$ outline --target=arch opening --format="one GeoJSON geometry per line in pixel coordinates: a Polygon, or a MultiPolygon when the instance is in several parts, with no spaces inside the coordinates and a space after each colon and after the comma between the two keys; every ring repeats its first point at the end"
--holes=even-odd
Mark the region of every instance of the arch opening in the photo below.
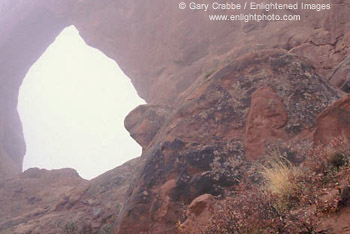
{"type": "Polygon", "coordinates": [[[83,40],[74,26],[70,26],[63,30],[40,58],[31,68],[27,74],[20,88],[18,103],[18,109],[22,122],[27,149],[23,164],[23,170],[33,167],[49,169],[56,169],[68,167],[76,169],[83,178],[91,179],[141,154],[141,147],[130,137],[123,124],[125,116],[135,107],[145,103],[137,94],[130,81],[114,61],[95,48],[89,47],[83,40]]]}

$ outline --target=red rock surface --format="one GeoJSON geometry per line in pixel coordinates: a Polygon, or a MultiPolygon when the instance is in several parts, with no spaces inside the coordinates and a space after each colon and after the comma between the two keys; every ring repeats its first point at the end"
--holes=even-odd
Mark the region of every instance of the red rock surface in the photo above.
{"type": "Polygon", "coordinates": [[[171,111],[169,107],[162,105],[140,105],[129,113],[126,117],[124,123],[125,123],[125,127],[129,132],[132,137],[145,149],[153,139],[155,135],[159,132],[160,129],[164,124],[167,118],[171,111]]]}
{"type": "Polygon", "coordinates": [[[119,233],[176,233],[176,224],[187,219],[185,211],[195,198],[204,194],[221,195],[238,184],[242,176],[249,168],[249,160],[261,158],[268,147],[278,142],[289,143],[309,138],[308,133],[315,131],[315,140],[322,143],[344,131],[347,137],[347,120],[342,116],[348,112],[348,98],[335,102],[343,94],[327,84],[326,80],[348,92],[348,65],[350,38],[350,29],[348,0],[334,1],[330,11],[300,11],[303,20],[290,22],[213,22],[208,19],[208,13],[183,11],[178,10],[178,3],[159,0],[150,1],[92,0],[38,0],[34,1],[4,0],[0,5],[0,200],[2,209],[0,217],[0,231],[14,233],[58,233],[70,222],[83,232],[89,232],[82,227],[119,233]],[[52,172],[32,170],[20,175],[25,147],[21,124],[16,108],[19,88],[28,69],[40,56],[63,28],[74,24],[86,42],[115,60],[130,78],[138,92],[149,104],[138,108],[130,114],[125,123],[131,134],[143,147],[142,159],[130,162],[89,182],[83,180],[71,171],[56,171],[52,172]]]}
{"type": "MultiPolygon", "coordinates": [[[[126,124],[136,139],[143,144],[142,161],[134,161],[132,170],[128,170],[123,183],[119,186],[119,169],[102,175],[85,186],[73,186],[75,190],[49,204],[50,210],[36,218],[30,216],[11,227],[15,230],[34,230],[34,224],[39,221],[45,224],[35,230],[57,230],[52,227],[52,222],[59,222],[61,229],[72,219],[81,231],[87,221],[94,229],[100,229],[107,223],[118,233],[161,233],[165,231],[176,232],[177,221],[185,221],[186,217],[183,211],[197,197],[203,194],[224,195],[227,189],[236,186],[248,165],[246,159],[254,159],[264,155],[268,146],[280,140],[284,142],[304,136],[304,131],[316,128],[316,118],[323,109],[331,104],[338,98],[338,94],[319,76],[314,71],[311,65],[305,60],[282,50],[268,50],[246,55],[214,73],[209,77],[202,77],[179,97],[178,106],[173,113],[163,106],[145,105],[135,109],[126,119],[126,124]],[[116,201],[120,206],[117,213],[114,208],[116,201]],[[258,137],[259,141],[251,141],[252,135],[258,137]],[[58,216],[52,216],[56,212],[64,212],[58,216]],[[116,177],[110,177],[111,173],[115,173],[116,177]],[[152,132],[147,129],[157,129],[152,132]],[[79,216],[73,216],[77,211],[79,216]]],[[[13,219],[17,219],[19,214],[14,213],[13,219]]],[[[45,207],[43,203],[34,206],[45,207]]],[[[32,194],[39,193],[33,190],[32,194]]]]}
{"type": "Polygon", "coordinates": [[[271,88],[267,87],[261,87],[253,93],[251,97],[251,101],[249,113],[247,119],[245,136],[245,140],[246,158],[253,159],[257,157],[263,152],[266,145],[271,144],[275,142],[280,139],[287,140],[286,138],[287,134],[284,133],[283,128],[287,122],[287,113],[285,109],[282,101],[274,92],[271,88]]]}
{"type": "MultiPolygon", "coordinates": [[[[350,39],[348,18],[349,12],[346,1],[334,2],[330,11],[297,11],[302,17],[301,21],[262,22],[258,23],[252,22],[242,24],[238,21],[232,22],[218,22],[210,21],[206,12],[191,12],[187,10],[182,11],[178,9],[178,2],[170,4],[161,0],[146,2],[139,0],[135,1],[107,0],[97,2],[92,0],[81,1],[75,0],[39,0],[33,1],[3,0],[0,10],[0,47],[2,51],[0,56],[1,66],[0,91],[1,95],[0,102],[6,135],[3,145],[6,153],[1,154],[2,162],[7,162],[6,165],[14,165],[15,169],[7,170],[8,166],[0,164],[2,174],[20,173],[25,147],[20,121],[16,108],[19,87],[27,71],[64,27],[74,24],[87,43],[114,59],[131,79],[140,96],[151,104],[172,104],[180,93],[184,91],[197,79],[215,68],[222,67],[243,54],[263,49],[274,48],[281,48],[306,57],[319,73],[335,83],[340,79],[337,70],[344,62],[349,50],[350,39]]],[[[281,14],[289,12],[281,10],[281,14]]]]}
{"type": "Polygon", "coordinates": [[[175,231],[176,222],[186,219],[180,211],[197,197],[205,193],[215,195],[224,195],[225,189],[236,185],[246,167],[246,158],[254,159],[266,154],[266,150],[269,145],[280,141],[285,142],[304,137],[304,131],[309,132],[316,127],[316,118],[321,111],[337,99],[337,93],[322,78],[317,75],[306,61],[284,51],[278,50],[269,50],[247,55],[235,61],[207,78],[203,77],[178,99],[180,104],[173,114],[168,117],[169,121],[155,137],[150,145],[144,149],[143,156],[147,159],[122,216],[119,228],[119,233],[141,233],[150,231],[156,233],[162,230],[175,231]],[[252,133],[249,131],[256,131],[260,140],[254,147],[254,151],[250,151],[251,155],[246,155],[247,145],[257,143],[249,141],[252,133]],[[175,185],[165,197],[158,189],[175,179],[175,185]],[[261,130],[258,126],[251,123],[263,123],[261,130]],[[273,109],[268,103],[274,102],[273,109]]]}
{"type": "Polygon", "coordinates": [[[341,137],[345,139],[350,140],[350,96],[347,95],[336,102],[332,105],[328,107],[318,116],[317,121],[317,126],[316,130],[314,134],[315,142],[325,144],[329,143],[332,139],[341,137]]]}
{"type": "Polygon", "coordinates": [[[184,231],[185,232],[189,229],[195,230],[196,229],[200,230],[200,227],[207,225],[208,221],[209,221],[213,214],[215,200],[213,196],[209,194],[204,194],[194,199],[188,207],[186,215],[187,216],[187,220],[179,227],[179,229],[184,231]]]}
{"type": "Polygon", "coordinates": [[[65,228],[70,224],[74,225],[82,233],[87,234],[99,232],[102,233],[112,233],[112,228],[127,197],[129,185],[132,180],[138,165],[141,159],[137,158],[98,177],[90,181],[83,180],[73,169],[49,170],[30,169],[15,178],[4,180],[0,180],[0,233],[42,233],[49,234],[64,233],[65,228]]]}

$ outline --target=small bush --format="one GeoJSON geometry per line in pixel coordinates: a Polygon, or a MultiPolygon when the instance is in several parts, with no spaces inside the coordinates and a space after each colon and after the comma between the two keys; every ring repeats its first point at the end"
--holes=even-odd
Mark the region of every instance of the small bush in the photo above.
{"type": "MultiPolygon", "coordinates": [[[[341,138],[335,138],[330,141],[330,143],[326,145],[321,145],[316,147],[310,152],[308,157],[304,163],[304,167],[307,168],[316,174],[324,175],[329,175],[337,171],[342,167],[350,165],[350,145],[348,141],[341,138]]],[[[330,178],[324,177],[324,179],[328,179],[325,182],[330,178]]]]}
{"type": "Polygon", "coordinates": [[[236,196],[222,202],[220,206],[221,206],[210,221],[208,227],[203,231],[192,233],[198,233],[215,234],[219,233],[242,234],[289,233],[316,233],[315,231],[313,216],[305,213],[306,212],[296,212],[292,213],[285,210],[282,212],[275,208],[278,197],[267,193],[262,193],[258,188],[248,185],[240,185],[236,196]]]}
{"type": "Polygon", "coordinates": [[[341,167],[349,165],[350,159],[350,146],[347,140],[345,140],[340,138],[336,138],[331,141],[331,142],[326,148],[328,167],[331,169],[334,169],[339,170],[341,167]]]}
{"type": "Polygon", "coordinates": [[[302,193],[302,185],[299,180],[301,177],[302,173],[300,169],[293,165],[286,159],[282,157],[278,156],[273,156],[269,161],[266,166],[262,166],[262,170],[261,172],[264,182],[263,190],[277,197],[275,208],[278,209],[290,209],[292,205],[300,199],[300,193],[302,193]]]}
{"type": "Polygon", "coordinates": [[[350,191],[349,186],[345,186],[338,194],[326,199],[322,197],[325,191],[331,191],[341,175],[340,170],[350,165],[350,143],[341,139],[334,139],[327,145],[319,146],[312,149],[305,149],[304,161],[297,162],[298,166],[290,162],[283,154],[276,150],[269,159],[259,166],[259,180],[251,181],[246,175],[241,178],[240,182],[228,196],[215,204],[212,218],[208,221],[208,225],[187,227],[179,225],[181,233],[204,233],[208,234],[221,233],[239,234],[296,233],[302,234],[327,233],[327,230],[318,230],[317,224],[319,215],[337,212],[341,207],[350,206],[350,191]]]}

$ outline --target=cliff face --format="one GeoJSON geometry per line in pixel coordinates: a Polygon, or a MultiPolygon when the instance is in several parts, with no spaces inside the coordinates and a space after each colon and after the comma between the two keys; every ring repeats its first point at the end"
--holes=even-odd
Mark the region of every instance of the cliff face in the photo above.
{"type": "Polygon", "coordinates": [[[256,160],[267,152],[269,148],[280,144],[295,145],[313,141],[313,131],[317,126],[316,118],[324,108],[333,103],[340,96],[323,79],[316,74],[310,64],[294,55],[280,50],[269,50],[250,54],[242,57],[208,77],[202,77],[180,96],[181,103],[168,118],[168,121],[144,150],[143,156],[146,162],[134,187],[121,221],[120,233],[140,233],[150,231],[156,233],[163,230],[172,230],[177,222],[186,219],[180,211],[202,194],[225,195],[225,190],[236,187],[249,167],[249,161],[256,160]]]}
{"type": "Polygon", "coordinates": [[[75,233],[73,229],[79,229],[83,233],[89,234],[93,231],[99,230],[103,233],[111,233],[115,220],[116,220],[125,200],[129,186],[130,181],[132,181],[138,165],[142,161],[139,157],[90,181],[83,180],[73,169],[48,170],[30,169],[26,171],[19,176],[9,179],[0,181],[0,195],[1,199],[0,203],[1,207],[0,233],[45,233],[49,234],[62,233],[75,233]]]}
{"type": "Polygon", "coordinates": [[[349,44],[349,24],[347,20],[349,10],[345,1],[333,3],[331,11],[300,11],[302,21],[247,23],[235,22],[215,22],[208,19],[209,12],[200,12],[180,11],[177,3],[169,3],[159,0],[145,2],[140,0],[131,2],[106,0],[98,2],[92,0],[82,1],[60,1],[54,0],[29,2],[5,0],[1,6],[1,35],[0,46],[2,50],[1,58],[1,91],[2,121],[5,126],[3,144],[6,151],[0,155],[7,166],[2,166],[3,173],[12,165],[11,171],[19,172],[25,148],[16,106],[19,87],[27,71],[64,27],[74,24],[88,44],[100,50],[117,62],[125,73],[130,77],[140,96],[151,104],[168,104],[173,105],[179,94],[186,90],[195,80],[213,70],[224,66],[243,54],[263,49],[280,48],[308,58],[319,74],[330,80],[332,84],[346,88],[346,79],[342,74],[346,73],[347,55],[349,44]]]}
{"type": "MultiPolygon", "coordinates": [[[[40,206],[50,207],[37,215],[18,212],[9,207],[0,229],[24,233],[35,230],[47,233],[72,220],[82,228],[84,222],[92,223],[93,231],[108,223],[119,233],[163,232],[175,229],[176,223],[185,219],[183,210],[200,194],[224,195],[226,189],[235,186],[250,162],[259,159],[271,145],[278,143],[321,142],[329,136],[337,136],[337,130],[330,133],[325,130],[329,119],[340,129],[347,126],[346,122],[338,121],[344,111],[333,112],[328,109],[317,120],[317,116],[344,93],[336,89],[349,90],[348,80],[349,48],[350,43],[349,2],[344,0],[334,2],[330,11],[300,11],[302,21],[246,23],[209,21],[208,12],[192,12],[178,9],[178,3],[159,0],[148,1],[92,0],[38,0],[34,1],[4,0],[0,6],[0,176],[3,182],[0,191],[3,197],[13,197],[17,190],[9,189],[11,184],[27,184],[27,173],[20,175],[25,147],[20,120],[16,109],[19,87],[27,71],[64,27],[74,24],[86,42],[115,60],[130,78],[139,94],[149,103],[133,111],[127,118],[125,124],[130,133],[143,147],[142,159],[132,163],[133,175],[117,169],[111,173],[123,178],[121,196],[114,197],[114,190],[119,190],[121,185],[110,177],[106,185],[103,178],[88,182],[75,177],[66,179],[74,181],[67,190],[57,191],[64,196],[63,200],[48,201],[43,199],[41,205],[30,200],[40,192],[34,189],[29,191],[30,196],[20,196],[13,201],[7,200],[6,204],[25,204],[30,208],[40,206]],[[118,201],[118,209],[111,209],[113,201],[118,201]],[[98,195],[101,187],[105,187],[102,195],[98,195]],[[58,202],[59,209],[51,206],[58,202]],[[88,201],[97,198],[97,203],[88,201]],[[72,195],[75,200],[70,204],[72,195]]],[[[45,178],[54,172],[39,172],[45,174],[28,183],[53,183],[55,176],[48,182],[45,178]]],[[[66,183],[64,178],[56,183],[66,183]]],[[[108,173],[98,178],[108,177],[108,173]]]]}

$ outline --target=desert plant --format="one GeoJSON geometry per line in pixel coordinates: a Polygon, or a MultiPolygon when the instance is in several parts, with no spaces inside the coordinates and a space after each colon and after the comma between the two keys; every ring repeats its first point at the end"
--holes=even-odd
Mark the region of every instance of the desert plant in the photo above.
{"type": "Polygon", "coordinates": [[[302,190],[302,184],[300,180],[302,176],[301,170],[297,167],[293,165],[285,158],[278,155],[274,156],[268,160],[267,165],[262,166],[261,174],[263,178],[263,185],[262,189],[267,192],[277,197],[276,201],[275,208],[279,210],[289,209],[293,206],[294,202],[299,201],[302,190]]]}
{"type": "Polygon", "coordinates": [[[306,148],[304,160],[299,162],[291,163],[284,154],[277,149],[267,159],[263,160],[261,164],[253,166],[254,168],[258,167],[259,180],[249,180],[247,176],[243,176],[239,183],[229,195],[214,206],[213,216],[209,221],[207,226],[194,227],[177,226],[184,228],[180,233],[204,233],[208,234],[217,233],[247,234],[284,233],[301,233],[305,234],[320,233],[327,233],[326,230],[319,230],[316,225],[317,216],[320,212],[336,210],[343,204],[348,205],[350,198],[350,189],[345,187],[343,193],[330,202],[325,202],[320,198],[325,188],[330,186],[330,181],[335,182],[337,178],[335,175],[339,174],[338,170],[350,164],[350,144],[340,140],[334,140],[328,145],[316,147],[310,150],[306,148]]]}
{"type": "Polygon", "coordinates": [[[322,179],[324,184],[328,183],[334,173],[335,173],[341,168],[350,164],[350,144],[348,140],[344,140],[344,138],[334,138],[326,145],[320,145],[312,149],[309,154],[303,165],[304,168],[317,175],[322,175],[322,179]]]}
{"type": "Polygon", "coordinates": [[[349,165],[350,159],[350,146],[349,141],[343,138],[334,138],[330,143],[330,144],[326,146],[326,156],[328,164],[329,169],[332,169],[339,170],[341,167],[349,165]]]}
{"type": "Polygon", "coordinates": [[[280,211],[274,207],[278,199],[277,197],[267,192],[263,192],[257,187],[246,184],[241,184],[238,188],[236,196],[221,201],[216,209],[214,216],[210,221],[205,231],[197,232],[192,233],[201,233],[212,234],[217,233],[228,234],[254,234],[277,233],[315,233],[313,216],[301,211],[292,213],[286,210],[280,211]]]}

